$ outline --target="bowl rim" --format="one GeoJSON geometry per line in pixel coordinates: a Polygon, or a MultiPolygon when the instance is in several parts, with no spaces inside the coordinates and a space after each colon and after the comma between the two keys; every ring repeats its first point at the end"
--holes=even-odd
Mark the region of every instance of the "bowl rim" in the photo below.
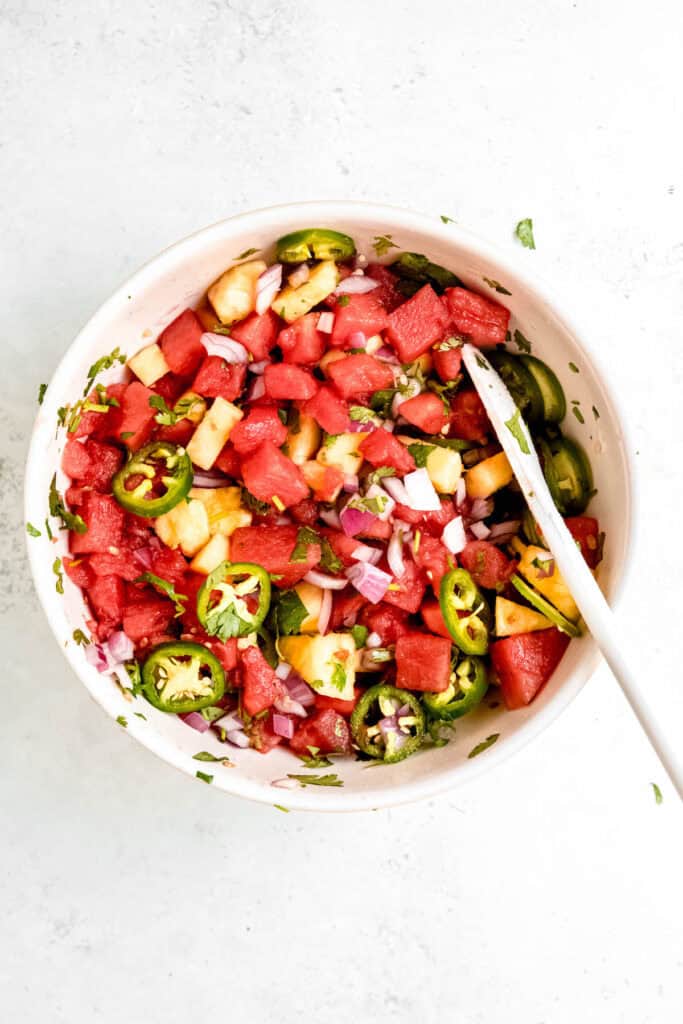
{"type": "MultiPolygon", "coordinates": [[[[611,597],[612,607],[617,607],[624,595],[632,569],[639,522],[639,496],[630,421],[619,398],[613,393],[601,356],[588,347],[582,318],[567,312],[564,298],[543,278],[521,266],[522,253],[502,249],[456,223],[439,222],[436,216],[393,205],[362,201],[333,199],[283,203],[243,212],[207,225],[162,249],[122,282],[91,316],[66,349],[50,379],[49,388],[65,375],[75,352],[87,346],[88,338],[115,309],[128,307],[127,296],[145,288],[164,263],[164,271],[171,270],[214,239],[247,223],[253,229],[274,227],[273,221],[317,216],[330,222],[348,215],[361,215],[369,221],[390,219],[395,230],[410,229],[462,247],[496,267],[526,289],[535,301],[548,308],[599,378],[613,419],[619,427],[626,489],[624,560],[616,567],[611,597]]],[[[591,678],[602,658],[597,648],[585,657],[588,664],[581,680],[577,671],[542,709],[528,719],[502,746],[490,748],[487,757],[433,772],[429,777],[402,783],[385,790],[344,791],[309,788],[286,790],[229,771],[214,777],[215,789],[271,806],[277,804],[287,809],[342,813],[391,807],[438,796],[487,772],[521,750],[559,717],[591,678]]],[[[53,581],[48,579],[37,548],[26,539],[30,568],[38,597],[57,644],[91,697],[114,721],[116,716],[103,699],[82,677],[82,653],[75,645],[64,646],[49,608],[53,581]]],[[[128,732],[163,761],[187,775],[194,775],[180,757],[175,757],[166,740],[153,730],[139,729],[130,722],[128,732]]],[[[39,412],[33,426],[27,457],[24,484],[24,519],[29,520],[33,467],[40,461],[41,421],[39,412]]]]}

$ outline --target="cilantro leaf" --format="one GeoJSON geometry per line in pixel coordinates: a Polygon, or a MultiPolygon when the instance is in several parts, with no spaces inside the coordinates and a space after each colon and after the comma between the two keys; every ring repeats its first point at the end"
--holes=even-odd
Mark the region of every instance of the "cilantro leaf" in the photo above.
{"type": "Polygon", "coordinates": [[[304,786],[313,785],[317,786],[338,787],[343,786],[343,781],[338,778],[337,774],[317,775],[309,775],[289,773],[287,777],[299,782],[304,786]]]}
{"type": "Polygon", "coordinates": [[[585,424],[585,419],[581,411],[577,405],[573,405],[572,408],[572,412],[580,424],[585,424]]]}
{"type": "Polygon", "coordinates": [[[483,279],[486,284],[498,293],[510,296],[512,293],[504,287],[501,283],[494,279],[483,276],[482,280],[483,279]]]}
{"type": "Polygon", "coordinates": [[[469,752],[468,759],[475,757],[490,747],[496,742],[500,735],[499,733],[494,733],[478,744],[469,752]]]}
{"type": "Polygon", "coordinates": [[[364,648],[369,632],[368,628],[363,625],[357,624],[352,627],[350,631],[357,649],[364,648]]]}
{"type": "Polygon", "coordinates": [[[326,755],[320,755],[320,748],[313,746],[307,746],[310,756],[303,755],[301,758],[302,765],[307,768],[312,769],[332,766],[333,762],[326,755]]]}
{"type": "Polygon", "coordinates": [[[347,674],[343,666],[338,661],[333,661],[333,668],[331,680],[332,685],[341,692],[344,690],[347,680],[347,674]]]}
{"type": "Polygon", "coordinates": [[[308,617],[308,612],[297,592],[292,589],[282,592],[276,607],[275,616],[275,621],[280,634],[285,635],[297,634],[303,622],[308,617]]]}
{"type": "Polygon", "coordinates": [[[308,550],[309,546],[319,543],[319,538],[317,533],[309,527],[303,526],[298,529],[295,546],[290,556],[290,562],[300,563],[308,561],[308,550]]]}
{"type": "Polygon", "coordinates": [[[574,373],[578,374],[580,372],[578,367],[574,362],[570,361],[568,364],[569,369],[574,373]]]}
{"type": "Polygon", "coordinates": [[[241,494],[241,503],[257,515],[263,516],[270,514],[272,510],[270,505],[266,502],[260,500],[250,493],[246,487],[242,487],[241,494]]]}
{"type": "Polygon", "coordinates": [[[339,573],[343,567],[343,563],[336,555],[329,540],[325,537],[319,537],[319,541],[321,548],[321,557],[320,562],[321,568],[331,573],[339,573]]]}
{"type": "Polygon", "coordinates": [[[118,715],[116,719],[117,723],[124,728],[127,728],[128,722],[126,718],[122,715],[118,715]]]}
{"type": "Polygon", "coordinates": [[[450,223],[456,223],[456,220],[447,215],[446,215],[440,215],[441,222],[445,224],[450,223]]]}
{"type": "Polygon", "coordinates": [[[197,771],[195,774],[198,779],[208,784],[212,783],[214,776],[210,774],[205,773],[201,771],[197,771]]]}
{"type": "Polygon", "coordinates": [[[380,389],[373,394],[370,399],[370,406],[377,414],[386,419],[390,417],[392,401],[394,397],[398,392],[398,388],[391,388],[387,389],[380,389]]]}
{"type": "Polygon", "coordinates": [[[238,256],[233,259],[237,261],[245,259],[250,256],[254,255],[260,251],[258,248],[252,248],[247,249],[238,256]]]}
{"type": "Polygon", "coordinates": [[[215,755],[207,751],[201,751],[194,755],[193,754],[193,759],[204,762],[220,763],[227,767],[234,767],[234,764],[228,757],[220,755],[215,755]]]}
{"type": "Polygon", "coordinates": [[[662,804],[663,800],[663,796],[661,792],[660,788],[655,782],[651,783],[656,804],[658,805],[662,804]]]}
{"type": "Polygon", "coordinates": [[[520,421],[520,411],[517,409],[512,417],[508,420],[504,421],[506,426],[517,442],[521,450],[525,454],[530,454],[529,446],[520,421]]]}
{"type": "Polygon", "coordinates": [[[533,233],[533,222],[531,218],[526,218],[518,222],[515,231],[515,235],[524,247],[534,250],[536,248],[533,233]]]}
{"type": "Polygon", "coordinates": [[[38,398],[38,405],[42,405],[44,398],[48,385],[42,382],[39,387],[38,398]]]}
{"type": "Polygon", "coordinates": [[[514,339],[519,351],[526,353],[531,353],[531,344],[517,328],[514,333],[514,339]]]}
{"type": "Polygon", "coordinates": [[[375,236],[372,245],[376,255],[379,259],[382,256],[392,248],[399,248],[394,242],[391,234],[375,236]]]}
{"type": "Polygon", "coordinates": [[[67,509],[61,496],[56,486],[56,472],[52,478],[49,493],[49,509],[50,515],[61,519],[64,528],[73,530],[80,534],[87,532],[87,526],[81,516],[73,514],[67,509]]]}
{"type": "Polygon", "coordinates": [[[172,583],[157,576],[150,572],[145,572],[136,578],[135,582],[145,582],[150,584],[160,593],[168,597],[175,604],[175,618],[180,617],[186,610],[183,603],[188,600],[187,595],[181,594],[176,592],[172,583]]]}
{"type": "Polygon", "coordinates": [[[110,354],[102,357],[91,366],[88,372],[88,379],[83,392],[84,398],[89,393],[96,378],[101,372],[114,366],[116,362],[122,365],[126,363],[126,356],[121,353],[118,345],[110,354]]]}
{"type": "Polygon", "coordinates": [[[408,451],[412,456],[418,469],[426,467],[429,456],[435,449],[437,446],[420,443],[416,443],[408,446],[408,451]]]}
{"type": "Polygon", "coordinates": [[[63,574],[61,570],[61,560],[59,557],[54,560],[52,567],[52,571],[57,578],[55,588],[58,594],[63,595],[64,593],[64,587],[63,574]]]}
{"type": "Polygon", "coordinates": [[[341,294],[337,300],[337,307],[347,307],[350,303],[350,296],[347,294],[341,294]]]}
{"type": "Polygon", "coordinates": [[[366,423],[375,419],[376,413],[371,409],[364,406],[357,406],[355,405],[350,407],[349,412],[350,419],[355,422],[366,423]]]}
{"type": "Polygon", "coordinates": [[[273,807],[279,811],[283,812],[284,813],[290,813],[290,809],[285,807],[282,805],[278,804],[274,804],[273,807]]]}
{"type": "Polygon", "coordinates": [[[129,680],[131,684],[131,691],[134,696],[138,696],[143,692],[141,668],[139,662],[134,659],[124,663],[124,668],[129,680]]]}
{"type": "Polygon", "coordinates": [[[26,530],[28,534],[32,537],[38,537],[42,536],[41,531],[35,527],[29,522],[26,522],[26,530]]]}
{"type": "Polygon", "coordinates": [[[90,641],[84,632],[80,629],[75,629],[72,634],[72,637],[75,643],[79,646],[85,646],[89,645],[90,641]]]}
{"type": "Polygon", "coordinates": [[[396,471],[394,467],[388,466],[380,466],[369,474],[367,478],[367,482],[368,486],[379,483],[384,477],[392,477],[396,475],[396,471]]]}

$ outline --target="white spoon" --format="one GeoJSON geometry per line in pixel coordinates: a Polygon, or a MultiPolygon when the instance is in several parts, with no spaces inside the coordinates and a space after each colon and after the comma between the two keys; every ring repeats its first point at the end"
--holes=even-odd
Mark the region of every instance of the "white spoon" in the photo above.
{"type": "Polygon", "coordinates": [[[676,747],[668,738],[651,704],[652,681],[648,673],[639,667],[638,659],[631,654],[630,646],[568,529],[556,508],[549,491],[527,427],[506,386],[482,352],[471,344],[464,344],[463,359],[530,509],[588,627],[681,798],[683,798],[683,730],[679,730],[679,741],[676,747]]]}

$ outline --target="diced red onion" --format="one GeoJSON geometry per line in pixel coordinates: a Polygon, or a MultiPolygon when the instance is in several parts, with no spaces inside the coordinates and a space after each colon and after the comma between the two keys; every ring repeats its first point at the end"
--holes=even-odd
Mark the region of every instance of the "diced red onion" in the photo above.
{"type": "Polygon", "coordinates": [[[379,634],[373,631],[368,636],[366,640],[365,646],[370,649],[377,648],[382,645],[382,640],[379,634]]]}
{"type": "Polygon", "coordinates": [[[243,730],[243,723],[237,712],[233,711],[216,720],[213,724],[214,728],[224,731],[227,733],[243,730]]]}
{"type": "Polygon", "coordinates": [[[348,339],[347,346],[350,348],[365,348],[368,339],[363,331],[358,331],[351,334],[348,339]]]}
{"type": "Polygon", "coordinates": [[[334,322],[335,318],[332,312],[327,311],[320,314],[318,319],[317,328],[321,333],[331,334],[334,326],[334,322]]]}
{"type": "Polygon", "coordinates": [[[265,382],[263,376],[256,376],[252,381],[248,389],[246,399],[248,401],[254,401],[262,397],[265,393],[265,382]]]}
{"type": "Polygon", "coordinates": [[[270,361],[263,359],[265,360],[255,361],[249,364],[248,369],[250,372],[258,376],[263,374],[270,361]]]}
{"type": "Polygon", "coordinates": [[[293,670],[284,682],[289,692],[291,698],[305,708],[312,706],[315,702],[315,693],[301,677],[296,673],[293,670]]]}
{"type": "Polygon", "coordinates": [[[472,501],[469,517],[473,522],[477,522],[486,518],[493,512],[493,501],[490,499],[476,498],[472,501]]]}
{"type": "Polygon", "coordinates": [[[395,352],[388,346],[384,345],[374,353],[375,357],[383,361],[400,366],[400,364],[395,352]]]}
{"type": "Polygon", "coordinates": [[[342,577],[336,577],[325,574],[316,570],[311,570],[303,577],[304,581],[312,584],[325,590],[341,590],[346,586],[347,580],[342,577]]]}
{"type": "Polygon", "coordinates": [[[249,737],[247,735],[243,730],[233,730],[226,733],[226,739],[232,744],[240,748],[245,748],[249,747],[250,743],[249,737]]]}
{"type": "Polygon", "coordinates": [[[363,294],[371,291],[379,287],[379,282],[360,273],[354,273],[341,281],[335,290],[335,294],[363,294]]]}
{"type": "Polygon", "coordinates": [[[387,560],[391,571],[397,579],[401,578],[405,572],[405,564],[403,554],[403,531],[401,527],[395,527],[387,548],[387,560]]]}
{"type": "Polygon", "coordinates": [[[275,520],[275,525],[290,525],[292,521],[290,517],[284,514],[282,515],[278,515],[275,520]]]}
{"type": "Polygon", "coordinates": [[[123,631],[117,631],[110,636],[106,642],[93,642],[85,648],[85,656],[87,661],[101,673],[115,671],[120,668],[124,662],[134,657],[134,645],[123,631]]]}
{"type": "Polygon", "coordinates": [[[193,479],[193,486],[205,489],[214,489],[226,486],[226,484],[229,478],[225,474],[218,471],[205,471],[194,468],[193,479]]]}
{"type": "Polygon", "coordinates": [[[274,708],[283,714],[287,714],[294,715],[298,717],[306,717],[307,713],[304,707],[287,693],[283,696],[277,699],[274,703],[274,708]]]}
{"type": "Polygon", "coordinates": [[[318,516],[329,526],[335,529],[342,529],[339,514],[333,509],[321,509],[318,516]]]}
{"type": "Polygon", "coordinates": [[[270,306],[281,287],[283,269],[281,264],[276,263],[263,272],[257,280],[255,309],[257,314],[263,315],[270,306]]]}
{"type": "Polygon", "coordinates": [[[119,663],[131,660],[134,656],[134,644],[125,633],[122,629],[111,634],[106,643],[105,648],[108,648],[109,656],[114,662],[119,663]]]}
{"type": "Polygon", "coordinates": [[[378,503],[382,506],[382,511],[375,516],[379,521],[386,522],[388,521],[395,507],[396,501],[378,484],[373,484],[367,489],[366,496],[370,499],[378,499],[378,503]]]}
{"type": "Polygon", "coordinates": [[[396,477],[384,477],[383,482],[384,488],[398,504],[408,505],[408,495],[405,487],[402,481],[396,477]]]}
{"type": "Polygon", "coordinates": [[[466,500],[467,495],[465,478],[461,476],[457,483],[455,492],[454,493],[455,502],[458,507],[462,506],[466,500]]]}
{"type": "Polygon", "coordinates": [[[288,282],[291,287],[296,288],[308,281],[310,274],[310,269],[306,263],[301,263],[288,277],[288,282]]]}
{"type": "Polygon", "coordinates": [[[347,428],[347,432],[351,433],[355,433],[367,431],[369,428],[367,423],[363,423],[358,421],[350,420],[347,428]]]}
{"type": "Polygon", "coordinates": [[[344,476],[343,489],[346,493],[354,494],[358,492],[359,488],[359,479],[357,475],[353,474],[348,474],[344,476]]]}
{"type": "Polygon", "coordinates": [[[358,534],[370,528],[374,523],[376,517],[371,513],[365,510],[345,506],[342,510],[339,515],[340,524],[343,531],[348,537],[354,537],[358,534]]]}
{"type": "Polygon", "coordinates": [[[382,551],[369,545],[359,544],[351,553],[351,558],[358,561],[364,561],[373,564],[377,564],[381,557],[382,551]]]}
{"type": "Polygon", "coordinates": [[[372,603],[376,604],[383,599],[393,579],[389,574],[366,562],[356,562],[350,567],[346,569],[346,575],[354,588],[372,603]]]}
{"type": "Polygon", "coordinates": [[[320,635],[325,635],[327,631],[331,615],[333,602],[332,597],[332,590],[326,588],[323,592],[320,609],[318,616],[318,631],[320,635]]]}
{"type": "Polygon", "coordinates": [[[281,661],[274,670],[276,675],[281,681],[285,681],[292,672],[292,668],[287,662],[281,661]]]}
{"type": "Polygon", "coordinates": [[[153,550],[149,545],[145,545],[132,551],[132,558],[144,571],[148,571],[152,569],[153,550]]]}
{"type": "Polygon", "coordinates": [[[275,734],[286,739],[291,739],[294,734],[294,723],[292,719],[286,715],[275,712],[272,717],[272,727],[275,734]]]}
{"type": "Polygon", "coordinates": [[[271,784],[274,787],[289,790],[298,789],[300,784],[297,780],[287,777],[273,780],[271,784]]]}
{"type": "Polygon", "coordinates": [[[510,536],[514,536],[519,530],[522,522],[518,520],[509,520],[499,523],[493,524],[490,529],[489,540],[498,542],[503,538],[510,536]]]}
{"type": "Polygon", "coordinates": [[[107,671],[109,668],[109,663],[102,644],[97,642],[93,642],[85,648],[85,656],[88,663],[94,667],[100,673],[107,671]]]}
{"type": "Polygon", "coordinates": [[[200,733],[206,733],[210,728],[210,724],[202,715],[194,711],[193,712],[178,714],[178,718],[182,720],[184,723],[200,733]]]}
{"type": "Polygon", "coordinates": [[[245,364],[248,360],[248,351],[241,343],[225,336],[207,332],[201,335],[201,341],[208,355],[212,355],[219,356],[229,363],[234,364],[245,364]]]}
{"type": "Polygon", "coordinates": [[[445,547],[453,554],[457,554],[463,550],[467,543],[467,539],[462,517],[458,515],[447,523],[442,532],[441,539],[445,547]]]}
{"type": "Polygon", "coordinates": [[[407,506],[416,511],[440,511],[441,503],[428,474],[426,468],[419,468],[404,476],[403,483],[408,497],[407,506]]]}
{"type": "Polygon", "coordinates": [[[490,529],[486,524],[480,521],[471,523],[470,532],[479,540],[484,540],[490,535],[490,529]]]}

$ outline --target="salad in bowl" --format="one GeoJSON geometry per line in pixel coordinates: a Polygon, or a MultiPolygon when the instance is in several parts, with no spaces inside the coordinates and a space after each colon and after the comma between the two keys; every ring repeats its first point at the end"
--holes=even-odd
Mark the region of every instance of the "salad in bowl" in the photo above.
{"type": "MultiPolygon", "coordinates": [[[[431,253],[403,249],[388,234],[382,258],[336,227],[297,227],[264,245],[240,252],[187,303],[181,289],[170,319],[132,345],[99,352],[83,382],[58,409],[59,467],[54,466],[45,528],[66,546],[53,565],[56,588],[78,596],[83,619],[71,635],[78,654],[143,722],[167,718],[206,748],[192,755],[197,776],[209,782],[217,770],[199,770],[196,759],[232,768],[236,758],[279,758],[269,783],[279,789],[341,785],[340,766],[396,765],[418,756],[442,757],[464,721],[529,713],[581,629],[579,613],[524,499],[460,357],[466,340],[485,350],[532,430],[551,494],[591,570],[600,566],[606,537],[590,504],[596,491],[587,447],[564,431],[569,406],[556,366],[537,356],[505,304],[507,289],[495,279],[466,284],[455,265],[435,262],[431,253]]],[[[493,745],[499,733],[487,730],[475,753],[493,745]]]]}

